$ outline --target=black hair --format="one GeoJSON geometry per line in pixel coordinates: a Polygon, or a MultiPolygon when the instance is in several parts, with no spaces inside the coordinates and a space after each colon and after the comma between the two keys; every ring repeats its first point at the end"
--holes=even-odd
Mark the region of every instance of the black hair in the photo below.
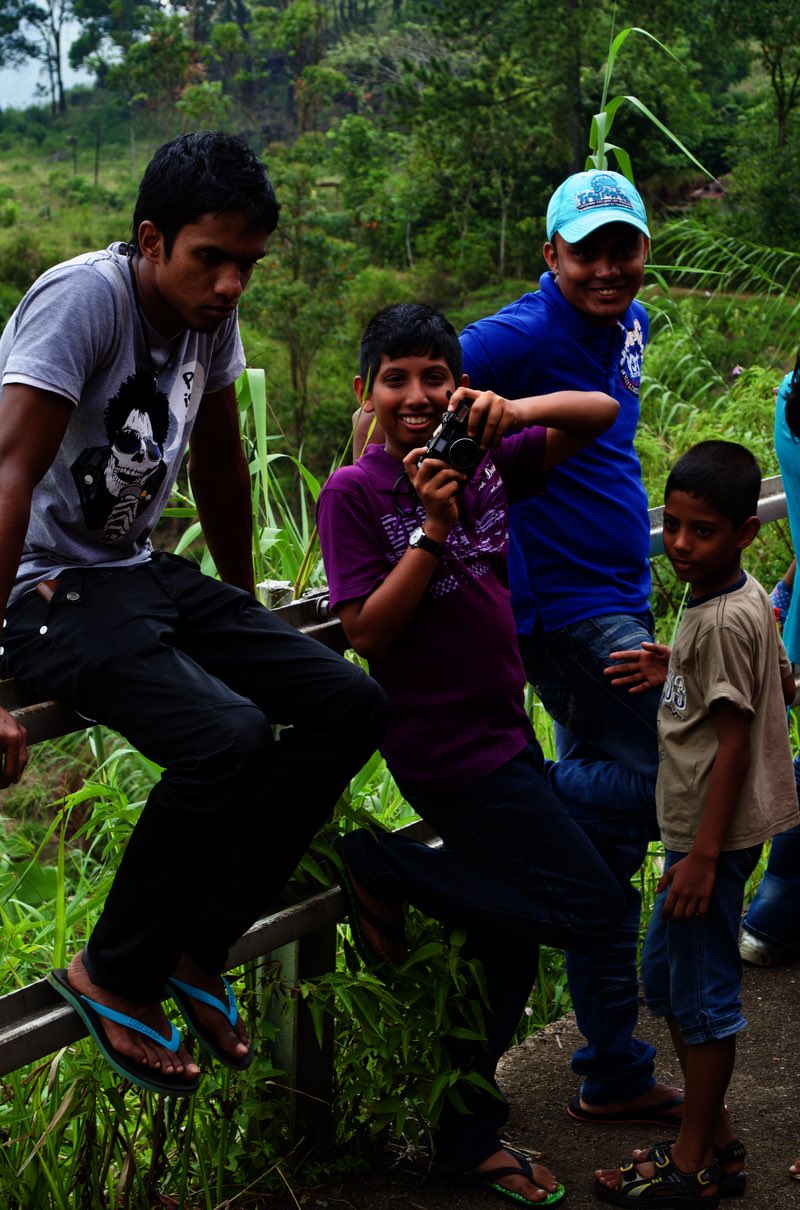
{"type": "Polygon", "coordinates": [[[104,413],[105,427],[109,440],[113,442],[115,436],[124,425],[132,410],[139,410],[150,418],[154,439],[162,448],[168,437],[170,422],[169,400],[163,392],[159,391],[154,392],[152,375],[145,370],[137,369],[135,373],[127,378],[121,385],[118,392],[109,401],[104,413]]]}
{"type": "Polygon", "coordinates": [[[462,372],[462,354],[457,332],[445,316],[425,303],[395,303],[376,313],[369,322],[363,336],[360,349],[360,377],[374,383],[384,355],[392,360],[413,355],[441,358],[447,362],[457,386],[462,372]]]}
{"type": "Polygon", "coordinates": [[[707,502],[715,511],[728,518],[736,528],[750,517],[756,515],[761,484],[761,469],[752,452],[740,444],[721,440],[709,440],[697,444],[684,453],[671,470],[665,486],[665,500],[672,491],[681,491],[707,502]]]}
{"type": "Polygon", "coordinates": [[[800,440],[800,351],[798,354],[785,404],[785,416],[787,425],[795,440],[800,440]]]}
{"type": "Polygon", "coordinates": [[[279,205],[265,168],[252,150],[239,137],[220,131],[200,131],[182,135],[165,144],[156,151],[141,180],[132,222],[132,250],[139,253],[138,233],[141,223],[149,219],[163,233],[166,255],[170,254],[176,237],[181,228],[196,221],[203,214],[237,213],[243,215],[253,230],[274,231],[278,221],[279,205]]]}

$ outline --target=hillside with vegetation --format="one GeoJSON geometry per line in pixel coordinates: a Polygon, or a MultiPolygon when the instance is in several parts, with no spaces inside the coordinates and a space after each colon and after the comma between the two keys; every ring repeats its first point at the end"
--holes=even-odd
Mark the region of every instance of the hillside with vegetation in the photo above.
{"type": "MultiPolygon", "coordinates": [[[[127,235],[138,179],[155,146],[182,130],[218,125],[245,136],[267,162],[282,206],[280,226],[241,304],[248,371],[240,383],[242,430],[251,460],[259,576],[305,584],[322,578],[313,537],[313,502],[321,481],[347,450],[359,334],[371,312],[393,301],[419,297],[444,309],[459,328],[536,285],[545,211],[552,188],[591,155],[632,172],[648,203],[654,237],[643,297],[651,316],[638,442],[652,505],[659,504],[667,466],[691,443],[712,435],[743,441],[755,450],[765,475],[777,471],[772,443],[773,392],[800,346],[800,115],[800,24],[789,0],[700,0],[696,3],[490,0],[192,0],[185,4],[99,0],[6,0],[0,15],[0,66],[40,60],[46,100],[25,110],[0,108],[0,324],[44,267],[127,235]],[[95,85],[66,91],[60,79],[66,57],[92,71],[95,85]]],[[[179,1111],[119,1085],[87,1045],[6,1079],[0,1099],[0,1204],[40,1210],[46,1207],[261,1206],[287,1185],[300,1192],[381,1138],[422,1139],[441,1106],[452,1072],[416,1070],[431,1033],[470,1028],[475,1005],[444,996],[433,1011],[426,989],[464,978],[446,938],[416,917],[411,930],[423,947],[390,987],[352,969],[345,946],[329,978],[301,986],[277,965],[245,971],[242,1003],[259,1026],[259,1056],[248,1074],[209,1076],[204,1097],[179,1111]],[[264,1005],[300,996],[337,1020],[337,1124],[343,1150],[322,1161],[290,1148],[280,1062],[271,1048],[280,1026],[264,1005]]],[[[85,742],[38,747],[32,771],[3,801],[0,889],[5,987],[22,986],[74,950],[106,893],[115,863],[157,771],[119,740],[96,729],[85,742]]],[[[354,783],[339,815],[353,822],[369,815],[392,827],[410,816],[382,762],[375,760],[354,783]]],[[[569,1000],[560,955],[544,950],[529,1023],[534,1028],[563,1013],[569,1000]]],[[[199,538],[188,485],[182,484],[161,532],[161,543],[192,552],[213,570],[199,538]]],[[[770,587],[792,557],[787,524],[766,525],[747,565],[770,587]]],[[[671,572],[654,560],[654,603],[666,640],[681,597],[671,572]]],[[[304,875],[325,881],[325,836],[304,875]]],[[[647,864],[642,888],[652,898],[654,863],[647,864]]],[[[547,735],[542,709],[532,702],[538,733],[547,735]]]]}
{"type": "MultiPolygon", "coordinates": [[[[676,282],[702,300],[719,291],[791,295],[800,237],[800,189],[795,168],[800,148],[800,32],[791,3],[706,0],[691,6],[509,0],[304,0],[115,4],[102,0],[7,0],[0,22],[0,65],[38,58],[50,103],[24,111],[0,110],[0,320],[45,265],[126,235],[136,182],[155,145],[184,129],[220,125],[243,134],[267,160],[282,204],[281,226],[241,309],[250,363],[264,368],[275,431],[320,474],[326,473],[347,430],[357,336],[371,311],[397,298],[421,297],[446,309],[457,324],[482,315],[534,283],[543,267],[540,255],[546,203],[554,184],[586,161],[593,118],[601,109],[600,140],[624,149],[617,157],[624,171],[629,162],[654,220],[653,289],[676,282]],[[59,73],[65,58],[94,72],[96,86],[64,92],[59,73]],[[607,67],[612,35],[637,26],[615,53],[609,81],[607,67]],[[680,262],[692,271],[678,277],[670,267],[680,262]],[[63,45],[66,22],[77,37],[63,45]]],[[[687,309],[698,356],[714,365],[706,382],[716,396],[734,364],[788,367],[796,341],[786,314],[776,315],[774,332],[757,323],[743,339],[741,314],[695,304],[687,309]]]]}

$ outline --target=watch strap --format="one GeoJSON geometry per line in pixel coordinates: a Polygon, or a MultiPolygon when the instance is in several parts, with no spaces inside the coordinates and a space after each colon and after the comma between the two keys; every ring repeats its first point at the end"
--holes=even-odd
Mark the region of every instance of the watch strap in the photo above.
{"type": "Polygon", "coordinates": [[[409,539],[409,544],[412,548],[421,549],[437,557],[443,553],[444,547],[444,543],[438,542],[432,539],[425,534],[421,527],[417,527],[411,535],[409,539]]]}

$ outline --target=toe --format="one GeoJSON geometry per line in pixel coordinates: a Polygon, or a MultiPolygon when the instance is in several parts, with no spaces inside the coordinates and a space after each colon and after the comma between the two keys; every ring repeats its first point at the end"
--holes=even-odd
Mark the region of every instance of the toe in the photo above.
{"type": "Polygon", "coordinates": [[[619,1169],[599,1169],[595,1171],[595,1177],[598,1182],[608,1188],[613,1189],[618,1187],[620,1182],[620,1173],[619,1169]]]}
{"type": "MultiPolygon", "coordinates": [[[[541,1201],[558,1188],[557,1178],[545,1167],[535,1163],[531,1165],[530,1176],[520,1167],[519,1175],[511,1173],[497,1178],[497,1184],[521,1196],[533,1204],[541,1201]]],[[[501,1149],[474,1170],[483,1176],[491,1178],[493,1169],[506,1169],[518,1163],[517,1157],[501,1149]]]]}

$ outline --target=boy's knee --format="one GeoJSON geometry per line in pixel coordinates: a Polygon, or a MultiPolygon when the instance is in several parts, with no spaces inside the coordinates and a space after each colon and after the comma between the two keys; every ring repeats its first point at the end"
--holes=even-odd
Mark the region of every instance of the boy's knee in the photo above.
{"type": "Polygon", "coordinates": [[[612,877],[603,888],[601,895],[597,898],[596,909],[590,919],[587,932],[598,938],[605,936],[615,931],[622,922],[627,910],[627,899],[622,887],[616,879],[612,877]]]}
{"type": "Polygon", "coordinates": [[[374,748],[382,736],[388,720],[388,701],[381,686],[356,665],[349,665],[350,673],[338,684],[336,692],[328,697],[323,708],[327,727],[353,737],[372,738],[374,748]]]}
{"type": "Polygon", "coordinates": [[[202,750],[197,753],[196,761],[200,778],[206,777],[230,782],[256,774],[262,777],[270,751],[274,742],[270,723],[262,712],[254,705],[240,705],[221,708],[216,712],[217,720],[215,742],[207,735],[202,750]]]}
{"type": "Polygon", "coordinates": [[[388,721],[388,700],[381,686],[369,676],[362,674],[362,678],[354,689],[356,696],[356,713],[364,731],[376,735],[376,742],[382,736],[388,721]]]}

